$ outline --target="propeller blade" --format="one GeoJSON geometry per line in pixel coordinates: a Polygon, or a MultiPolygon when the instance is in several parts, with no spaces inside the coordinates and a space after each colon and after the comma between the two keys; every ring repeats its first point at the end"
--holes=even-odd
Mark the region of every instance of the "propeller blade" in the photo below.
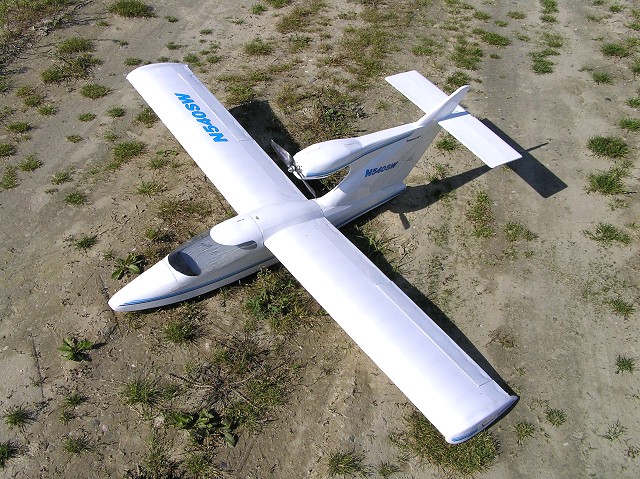
{"type": "Polygon", "coordinates": [[[279,145],[272,139],[271,141],[271,145],[278,157],[291,172],[291,168],[295,168],[294,158],[283,148],[279,145]]]}

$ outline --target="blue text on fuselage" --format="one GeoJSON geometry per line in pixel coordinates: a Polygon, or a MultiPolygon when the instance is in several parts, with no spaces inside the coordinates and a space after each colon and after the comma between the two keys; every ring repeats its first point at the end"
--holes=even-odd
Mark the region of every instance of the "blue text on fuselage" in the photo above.
{"type": "Polygon", "coordinates": [[[201,108],[188,94],[176,93],[175,94],[185,107],[198,122],[203,124],[202,128],[207,132],[214,142],[226,142],[228,141],[216,126],[212,124],[211,120],[207,117],[205,112],[201,108]]]}
{"type": "Polygon", "coordinates": [[[365,177],[367,177],[389,170],[393,168],[397,165],[398,162],[394,162],[380,167],[370,169],[366,169],[365,173],[365,177]]]}

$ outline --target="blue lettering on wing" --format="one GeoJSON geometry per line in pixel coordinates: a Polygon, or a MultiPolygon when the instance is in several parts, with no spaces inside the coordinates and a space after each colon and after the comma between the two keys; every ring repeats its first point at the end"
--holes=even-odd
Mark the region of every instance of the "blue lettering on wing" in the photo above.
{"type": "Polygon", "coordinates": [[[175,95],[196,120],[198,122],[203,124],[202,127],[213,140],[215,142],[227,142],[228,140],[212,122],[201,108],[188,94],[174,93],[175,95]]]}
{"type": "Polygon", "coordinates": [[[366,169],[365,173],[365,177],[367,177],[392,169],[396,166],[398,162],[397,161],[380,167],[370,169],[366,169]]]}

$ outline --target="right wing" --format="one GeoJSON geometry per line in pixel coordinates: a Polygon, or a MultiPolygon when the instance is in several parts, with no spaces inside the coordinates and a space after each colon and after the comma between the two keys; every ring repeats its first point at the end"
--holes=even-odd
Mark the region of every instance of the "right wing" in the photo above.
{"type": "Polygon", "coordinates": [[[270,204],[306,199],[295,186],[207,88],[201,83],[186,65],[168,63],[147,65],[130,72],[127,78],[239,215],[270,204]]]}
{"type": "Polygon", "coordinates": [[[517,400],[517,396],[510,396],[493,380],[414,303],[346,238],[323,217],[287,227],[275,233],[266,240],[265,244],[274,254],[364,351],[451,443],[463,442],[487,427],[517,400]]]}

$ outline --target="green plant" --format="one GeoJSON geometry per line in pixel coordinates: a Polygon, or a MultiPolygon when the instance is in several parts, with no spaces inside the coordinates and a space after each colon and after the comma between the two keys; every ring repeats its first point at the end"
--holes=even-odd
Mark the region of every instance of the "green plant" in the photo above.
{"type": "Polygon", "coordinates": [[[137,194],[148,196],[150,197],[158,194],[164,191],[165,187],[161,184],[154,181],[142,181],[140,185],[136,189],[137,194]]]}
{"type": "Polygon", "coordinates": [[[458,36],[456,45],[454,47],[454,52],[452,56],[452,59],[457,68],[463,68],[471,70],[477,70],[484,54],[481,48],[475,43],[468,42],[463,36],[458,36]]]}
{"type": "Polygon", "coordinates": [[[181,345],[194,342],[198,337],[200,333],[200,329],[198,325],[188,318],[178,318],[171,321],[166,324],[163,331],[165,339],[172,343],[181,345]]]}
{"type": "Polygon", "coordinates": [[[598,84],[613,84],[613,79],[612,75],[606,72],[597,71],[593,71],[595,72],[592,72],[592,79],[598,84]]]}
{"type": "Polygon", "coordinates": [[[616,421],[608,426],[607,430],[603,436],[607,439],[611,441],[619,439],[626,431],[628,429],[620,423],[618,419],[616,421]]]}
{"type": "Polygon", "coordinates": [[[621,298],[615,298],[606,301],[606,304],[608,304],[616,315],[621,316],[625,319],[628,319],[635,310],[633,304],[625,301],[621,298]]]}
{"type": "Polygon", "coordinates": [[[66,182],[71,181],[71,176],[70,172],[66,171],[61,171],[54,173],[51,178],[50,181],[53,185],[59,185],[66,182]]]}
{"type": "Polygon", "coordinates": [[[113,118],[119,118],[123,117],[126,113],[125,109],[121,107],[112,107],[107,110],[107,115],[113,118]]]}
{"type": "Polygon", "coordinates": [[[450,92],[452,92],[456,90],[462,86],[469,84],[471,81],[471,77],[463,71],[457,71],[447,77],[445,85],[445,89],[450,92]]]}
{"type": "Polygon", "coordinates": [[[15,442],[11,441],[2,441],[0,444],[0,469],[4,469],[8,461],[17,456],[20,452],[20,448],[15,442]]]}
{"type": "Polygon", "coordinates": [[[631,107],[634,108],[640,108],[640,97],[635,97],[627,99],[626,104],[631,107]]]}
{"type": "Polygon", "coordinates": [[[57,51],[59,55],[71,55],[79,53],[84,53],[93,51],[94,46],[92,41],[81,37],[72,37],[61,41],[57,46],[57,51]]]}
{"type": "Polygon", "coordinates": [[[92,113],[83,113],[78,116],[78,120],[84,122],[86,122],[94,120],[96,117],[96,115],[92,113]]]}
{"type": "Polygon", "coordinates": [[[527,15],[525,13],[518,11],[509,11],[507,14],[507,16],[513,19],[520,20],[525,19],[527,15]]]}
{"type": "Polygon", "coordinates": [[[519,445],[522,445],[525,441],[527,439],[532,436],[535,431],[535,428],[533,424],[527,421],[522,421],[515,424],[516,440],[519,445]]]}
{"type": "Polygon", "coordinates": [[[587,178],[588,181],[587,192],[591,193],[596,192],[601,194],[607,196],[625,193],[626,189],[623,182],[623,178],[629,174],[625,168],[618,167],[614,167],[608,170],[596,173],[589,174],[587,178]]]}
{"type": "Polygon", "coordinates": [[[143,107],[141,111],[135,116],[134,121],[143,125],[148,128],[152,127],[159,119],[153,110],[149,107],[143,107]]]}
{"type": "Polygon", "coordinates": [[[97,236],[95,235],[92,236],[84,235],[73,242],[74,247],[79,250],[87,250],[94,246],[97,242],[97,236]]]}
{"type": "Polygon", "coordinates": [[[263,40],[259,37],[256,37],[244,46],[244,52],[250,55],[257,56],[261,56],[268,55],[274,52],[273,46],[263,40]]]}
{"type": "Polygon", "coordinates": [[[556,427],[560,426],[566,422],[566,414],[563,410],[559,409],[548,408],[545,413],[546,418],[549,423],[556,427]]]}
{"type": "Polygon", "coordinates": [[[630,131],[636,131],[640,130],[640,119],[625,117],[627,118],[622,118],[618,123],[619,127],[630,131]]]}
{"type": "Polygon", "coordinates": [[[259,3],[252,5],[250,10],[252,14],[259,15],[265,12],[267,9],[265,6],[259,3]]]}
{"type": "Polygon", "coordinates": [[[594,154],[611,158],[618,158],[625,157],[628,153],[629,149],[627,144],[622,138],[614,137],[594,136],[589,139],[587,146],[594,154]]]}
{"type": "Polygon", "coordinates": [[[23,160],[18,164],[19,169],[23,171],[28,172],[34,171],[40,167],[44,164],[38,159],[35,154],[30,154],[23,160]]]}
{"type": "Polygon", "coordinates": [[[0,158],[5,157],[13,156],[16,153],[17,149],[16,149],[15,145],[14,145],[10,143],[0,143],[0,158]]]}
{"type": "Polygon", "coordinates": [[[113,280],[114,279],[120,279],[125,276],[131,274],[141,274],[141,269],[144,264],[144,257],[145,256],[131,252],[125,259],[118,258],[115,264],[115,268],[111,276],[113,280]]]}
{"type": "Polygon", "coordinates": [[[49,104],[50,105],[45,105],[41,107],[38,109],[38,113],[43,116],[49,116],[53,115],[58,111],[56,106],[49,104]]]}
{"type": "Polygon", "coordinates": [[[490,45],[501,47],[505,47],[510,45],[511,41],[506,37],[494,32],[487,31],[479,28],[477,28],[472,31],[475,35],[479,36],[482,41],[490,45]]]}
{"type": "Polygon", "coordinates": [[[342,476],[354,476],[367,477],[367,468],[363,463],[365,454],[352,451],[334,451],[329,457],[328,468],[327,472],[329,477],[342,476]]]}
{"type": "Polygon", "coordinates": [[[222,418],[216,411],[203,409],[196,413],[172,412],[168,414],[168,418],[171,424],[178,429],[188,430],[193,439],[198,445],[206,441],[221,439],[230,446],[235,446],[237,442],[237,438],[234,433],[235,426],[230,420],[222,418]]]}
{"type": "Polygon", "coordinates": [[[619,58],[623,58],[628,56],[631,54],[631,50],[628,45],[623,44],[619,43],[608,43],[601,46],[601,52],[606,56],[611,56],[619,58]]]}
{"type": "Polygon", "coordinates": [[[115,170],[128,161],[145,153],[147,149],[146,144],[140,141],[126,141],[116,144],[112,150],[113,160],[109,165],[109,169],[115,170]]]}
{"type": "Polygon", "coordinates": [[[435,144],[436,148],[442,151],[450,152],[456,150],[460,145],[458,141],[450,134],[447,134],[440,139],[435,144]]]}
{"type": "Polygon", "coordinates": [[[87,397],[83,395],[76,391],[75,391],[68,394],[64,399],[63,403],[64,407],[74,408],[87,401],[87,397]]]}
{"type": "Polygon", "coordinates": [[[5,190],[14,188],[18,186],[18,180],[16,168],[12,166],[7,166],[2,177],[0,179],[0,188],[5,190]]]}
{"type": "Polygon", "coordinates": [[[63,439],[62,447],[65,452],[76,455],[86,452],[91,452],[94,448],[86,433],[81,434],[83,435],[75,436],[68,436],[63,439]]]}
{"type": "Polygon", "coordinates": [[[109,12],[118,15],[129,18],[147,18],[155,16],[153,7],[138,0],[116,0],[109,8],[109,12]]]}
{"type": "Polygon", "coordinates": [[[93,348],[94,344],[90,341],[85,339],[83,340],[79,340],[72,336],[70,339],[63,338],[63,345],[57,348],[65,359],[78,362],[81,361],[88,361],[90,358],[87,352],[93,348]]]}
{"type": "Polygon", "coordinates": [[[633,373],[635,369],[635,359],[619,355],[617,355],[615,363],[617,368],[615,372],[617,374],[626,372],[633,373]]]}
{"type": "Polygon", "coordinates": [[[16,406],[7,410],[3,416],[5,423],[11,428],[23,429],[30,423],[34,420],[34,413],[29,409],[22,406],[16,406]]]}
{"type": "Polygon", "coordinates": [[[65,203],[70,205],[77,206],[84,204],[87,200],[87,196],[83,193],[78,190],[74,190],[66,195],[64,199],[65,203]]]}
{"type": "Polygon", "coordinates": [[[474,228],[473,232],[474,236],[482,238],[490,237],[495,235],[493,224],[495,220],[494,214],[491,210],[491,200],[487,193],[483,191],[478,191],[474,199],[470,204],[470,208],[466,215],[467,219],[471,221],[474,228]]]}
{"type": "Polygon", "coordinates": [[[83,139],[80,135],[74,134],[70,135],[69,135],[66,137],[67,141],[71,142],[72,143],[79,143],[83,139]]]}
{"type": "Polygon", "coordinates": [[[499,455],[499,444],[493,435],[487,432],[482,432],[471,439],[461,444],[455,445],[448,444],[434,426],[419,412],[415,412],[405,418],[406,430],[393,436],[392,441],[399,447],[438,468],[442,469],[445,474],[452,477],[474,477],[487,471],[499,455]]]}
{"type": "Polygon", "coordinates": [[[615,242],[621,243],[626,245],[631,243],[631,238],[629,235],[613,225],[601,222],[596,225],[595,232],[593,232],[586,230],[582,232],[589,238],[605,245],[609,245],[615,242]]]}
{"type": "Polygon", "coordinates": [[[523,239],[527,241],[531,241],[536,239],[537,235],[532,232],[519,222],[508,222],[504,227],[507,237],[508,241],[513,242],[523,239]]]}
{"type": "Polygon", "coordinates": [[[8,131],[12,133],[25,133],[31,129],[31,127],[29,123],[25,122],[13,122],[6,125],[7,132],[8,131]]]}
{"type": "Polygon", "coordinates": [[[381,462],[376,468],[377,474],[384,479],[388,479],[393,475],[397,473],[401,472],[401,468],[396,465],[389,462],[381,462]]]}
{"type": "Polygon", "coordinates": [[[139,405],[145,408],[155,407],[163,397],[163,393],[157,382],[149,379],[137,378],[125,384],[120,393],[120,395],[127,405],[139,405]]]}
{"type": "Polygon", "coordinates": [[[139,58],[135,58],[129,57],[124,60],[124,65],[127,66],[137,66],[142,64],[143,62],[143,60],[139,58]]]}
{"type": "Polygon", "coordinates": [[[179,19],[177,17],[169,15],[170,16],[165,16],[165,20],[166,20],[170,23],[174,23],[179,21],[179,19]]]}
{"type": "Polygon", "coordinates": [[[81,95],[88,98],[92,99],[96,99],[101,98],[107,95],[111,91],[108,87],[98,84],[91,83],[83,86],[80,91],[81,95]]]}

